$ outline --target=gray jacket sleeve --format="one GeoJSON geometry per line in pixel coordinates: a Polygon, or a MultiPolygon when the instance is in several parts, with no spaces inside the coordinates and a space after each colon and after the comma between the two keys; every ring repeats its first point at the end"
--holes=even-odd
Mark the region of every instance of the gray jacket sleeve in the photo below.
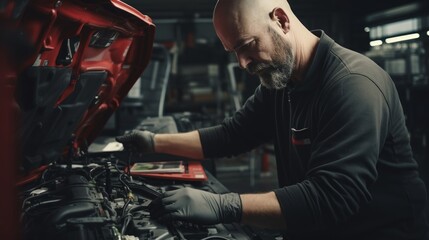
{"type": "Polygon", "coordinates": [[[240,154],[250,150],[263,143],[269,141],[272,137],[274,118],[273,120],[272,108],[269,104],[271,96],[270,90],[260,86],[255,91],[255,92],[245,103],[243,107],[239,110],[230,118],[225,119],[220,125],[212,127],[200,129],[198,130],[199,132],[203,149],[204,157],[222,157],[240,154]]]}

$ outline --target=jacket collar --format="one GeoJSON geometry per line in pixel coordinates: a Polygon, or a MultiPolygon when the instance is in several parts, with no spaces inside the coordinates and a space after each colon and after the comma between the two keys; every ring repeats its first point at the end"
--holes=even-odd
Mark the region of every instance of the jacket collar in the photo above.
{"type": "Polygon", "coordinates": [[[329,36],[325,34],[323,30],[315,30],[311,32],[320,38],[317,48],[316,52],[306,73],[303,79],[299,82],[295,84],[292,88],[294,92],[310,91],[319,85],[321,81],[320,80],[322,72],[326,57],[332,46],[335,42],[329,36]]]}

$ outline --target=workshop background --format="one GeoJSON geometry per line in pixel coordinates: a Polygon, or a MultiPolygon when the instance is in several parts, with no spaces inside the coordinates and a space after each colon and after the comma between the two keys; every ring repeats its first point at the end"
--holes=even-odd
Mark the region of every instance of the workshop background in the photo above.
{"type": "MultiPolygon", "coordinates": [[[[215,0],[126,0],[125,2],[151,17],[156,25],[155,45],[151,63],[129,93],[119,109],[106,125],[103,135],[93,144],[92,149],[96,150],[118,135],[130,129],[147,129],[157,132],[167,132],[171,130],[168,122],[174,121],[178,131],[186,131],[219,123],[226,117],[231,116],[252,93],[260,81],[255,77],[247,74],[239,68],[234,55],[225,52],[213,29],[211,18],[215,0]]],[[[429,187],[429,148],[428,144],[429,126],[429,79],[428,75],[429,25],[429,5],[427,1],[392,0],[388,1],[290,0],[290,4],[298,17],[308,29],[322,29],[339,44],[364,54],[372,59],[390,74],[397,87],[403,106],[415,156],[420,165],[421,173],[429,187]]],[[[277,181],[272,146],[267,144],[251,152],[234,158],[224,159],[211,159],[205,162],[206,169],[214,174],[229,190],[237,192],[259,192],[271,189],[277,185],[277,181]]]]}

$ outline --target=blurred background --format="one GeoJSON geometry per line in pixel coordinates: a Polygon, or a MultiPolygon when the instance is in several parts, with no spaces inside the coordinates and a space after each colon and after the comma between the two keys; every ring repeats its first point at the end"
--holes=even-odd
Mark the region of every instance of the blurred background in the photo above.
{"type": "MultiPolygon", "coordinates": [[[[232,114],[252,93],[260,81],[256,78],[248,75],[239,69],[234,56],[225,52],[214,31],[211,19],[215,0],[126,0],[125,2],[151,17],[156,25],[155,45],[152,61],[119,109],[106,126],[103,136],[112,137],[132,128],[148,129],[156,132],[185,131],[216,124],[232,114]],[[175,121],[177,126],[173,127],[162,123],[175,121]]],[[[390,74],[397,87],[403,106],[415,156],[420,165],[422,175],[427,183],[429,172],[428,147],[429,121],[429,79],[428,75],[429,25],[429,1],[392,0],[385,1],[289,0],[292,9],[308,29],[322,29],[339,44],[366,55],[372,59],[390,74]]],[[[271,146],[267,145],[236,158],[207,161],[207,168],[232,191],[247,192],[263,191],[276,186],[276,175],[271,146]]],[[[98,142],[108,141],[104,138],[98,142]]]]}

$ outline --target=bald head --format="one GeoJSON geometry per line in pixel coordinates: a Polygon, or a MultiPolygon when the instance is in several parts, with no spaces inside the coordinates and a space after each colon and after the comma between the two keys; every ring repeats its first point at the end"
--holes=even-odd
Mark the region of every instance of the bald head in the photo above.
{"type": "Polygon", "coordinates": [[[218,1],[215,7],[214,14],[214,18],[216,22],[217,17],[236,15],[238,14],[242,19],[247,15],[251,15],[251,18],[257,18],[262,19],[262,17],[267,17],[268,15],[273,9],[278,7],[286,9],[290,11],[290,6],[286,0],[218,0],[218,1]]]}
{"type": "Polygon", "coordinates": [[[286,0],[218,0],[213,15],[213,21],[215,30],[225,49],[235,54],[241,67],[247,70],[251,73],[259,75],[262,83],[267,86],[271,86],[274,88],[280,88],[285,85],[284,79],[292,78],[297,79],[302,73],[299,71],[306,68],[317,44],[317,39],[295,16],[286,0]]]}
{"type": "Polygon", "coordinates": [[[261,30],[266,30],[268,25],[273,22],[272,11],[279,8],[289,15],[293,15],[287,0],[219,0],[216,5],[213,15],[213,22],[217,34],[227,50],[233,50],[233,46],[228,46],[228,39],[233,38],[245,37],[248,35],[259,34],[261,30]]]}

